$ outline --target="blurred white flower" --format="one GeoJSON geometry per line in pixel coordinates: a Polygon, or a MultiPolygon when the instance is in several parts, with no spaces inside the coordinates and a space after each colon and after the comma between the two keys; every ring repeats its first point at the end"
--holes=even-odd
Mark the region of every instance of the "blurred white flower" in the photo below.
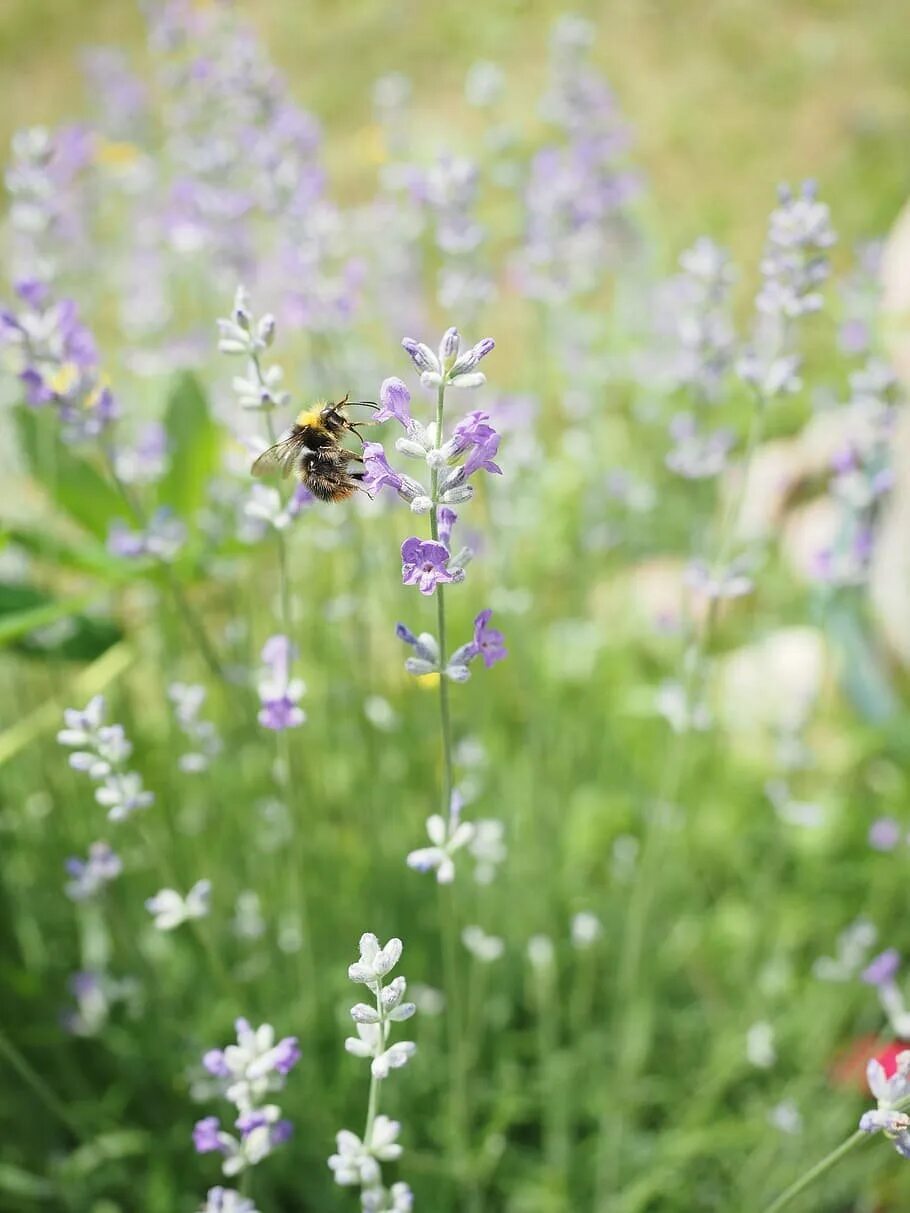
{"type": "Polygon", "coordinates": [[[208,913],[211,888],[211,881],[203,879],[195,883],[184,897],[174,889],[168,888],[163,889],[145,902],[146,908],[154,917],[154,926],[158,929],[164,931],[172,930],[189,920],[201,918],[208,913]]]}

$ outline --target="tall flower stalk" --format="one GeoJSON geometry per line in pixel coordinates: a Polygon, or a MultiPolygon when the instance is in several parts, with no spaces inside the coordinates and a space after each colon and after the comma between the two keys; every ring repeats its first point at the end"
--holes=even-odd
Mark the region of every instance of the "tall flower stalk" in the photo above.
{"type": "Polygon", "coordinates": [[[361,1137],[349,1130],[341,1130],[336,1136],[337,1152],[327,1160],[336,1182],[341,1186],[359,1187],[363,1213],[410,1213],[414,1199],[409,1186],[401,1181],[386,1187],[383,1181],[382,1164],[398,1160],[403,1151],[397,1140],[401,1125],[379,1112],[381,1083],[395,1070],[405,1066],[417,1049],[412,1041],[390,1041],[393,1025],[406,1021],[416,1012],[415,1003],[404,1001],[407,985],[405,978],[399,975],[387,983],[386,979],[401,957],[403,949],[402,941],[393,937],[383,947],[375,935],[366,932],[359,941],[359,959],[348,967],[350,980],[365,986],[372,996],[372,1003],[358,1003],[349,1010],[358,1034],[345,1040],[345,1049],[350,1055],[370,1060],[370,1080],[364,1131],[361,1137]]]}
{"type": "MultiPolygon", "coordinates": [[[[620,959],[617,998],[619,1022],[617,1098],[601,1118],[597,1185],[600,1205],[619,1182],[626,1109],[637,1072],[645,1063],[650,1040],[638,1027],[643,953],[667,842],[666,813],[678,798],[689,760],[689,736],[707,722],[704,698],[708,673],[708,656],[722,599],[750,591],[752,586],[734,552],[754,457],[759,448],[770,407],[799,389],[801,358],[795,347],[799,319],[822,308],[820,289],[828,274],[827,252],[835,240],[827,206],[817,200],[814,186],[807,182],[797,194],[782,185],[777,208],[771,213],[761,269],[762,279],[756,302],[756,323],[751,337],[734,368],[739,381],[752,391],[754,405],[735,489],[722,502],[712,558],[693,562],[686,579],[707,601],[703,616],[684,654],[678,709],[672,718],[673,736],[655,807],[646,817],[640,865],[628,909],[620,959]]],[[[704,285],[708,280],[727,277],[714,247],[702,242],[682,258],[684,271],[704,285]]],[[[718,370],[717,341],[701,343],[705,366],[699,375],[688,371],[690,382],[716,384],[718,370]]],[[[691,477],[691,461],[685,460],[675,470],[691,477]]],[[[704,288],[700,297],[713,303],[715,292],[704,288]]],[[[716,475],[725,466],[722,458],[710,473],[716,475]]],[[[703,403],[711,402],[713,393],[699,393],[703,403]]],[[[732,363],[724,339],[725,364],[732,363]]]]}
{"type": "MultiPolygon", "coordinates": [[[[258,683],[260,701],[259,724],[276,734],[277,777],[288,804],[295,798],[288,730],[304,724],[306,717],[298,702],[306,689],[293,670],[298,651],[293,639],[294,627],[291,584],[285,532],[312,495],[299,484],[285,501],[279,488],[254,485],[246,509],[247,515],[268,523],[276,538],[281,630],[267,639],[261,651],[262,668],[258,683]]],[[[270,446],[277,441],[273,412],[290,404],[290,395],[281,388],[283,370],[277,363],[264,367],[263,356],[275,339],[276,321],[269,312],[256,319],[248,292],[240,285],[236,291],[230,316],[218,320],[219,335],[218,348],[220,353],[245,359],[244,373],[235,376],[232,385],[240,409],[263,414],[270,446]]],[[[304,948],[311,949],[309,917],[298,856],[290,856],[291,884],[295,892],[296,910],[303,926],[304,948]]],[[[313,984],[301,967],[300,988],[313,1014],[313,984]]]]}
{"type": "Polygon", "coordinates": [[[502,635],[490,626],[491,611],[485,610],[476,616],[473,638],[450,653],[446,609],[446,587],[463,582],[472,553],[466,546],[453,551],[452,534],[459,518],[454,507],[470,501],[475,489],[471,478],[482,471],[498,475],[502,471],[494,461],[500,441],[487,413],[476,409],[460,419],[447,435],[445,409],[448,388],[478,388],[486,381],[478,363],[494,349],[493,339],[484,339],[462,353],[459,332],[453,327],[444,333],[436,353],[424,343],[406,337],[401,343],[419,373],[422,385],[435,393],[435,415],[428,425],[411,416],[409,390],[402,380],[392,377],[382,383],[376,421],[396,421],[405,431],[394,443],[399,454],[424,463],[430,475],[427,485],[392,468],[380,443],[364,444],[365,489],[373,494],[389,487],[417,515],[429,515],[429,539],[411,535],[401,545],[403,582],[436,599],[435,632],[414,633],[403,623],[397,624],[397,636],[413,651],[404,664],[411,675],[436,684],[442,772],[439,809],[425,823],[431,846],[417,848],[408,855],[408,865],[415,870],[434,873],[440,886],[440,924],[447,1002],[454,1147],[453,1169],[460,1179],[467,1174],[468,1134],[467,1058],[458,969],[458,917],[448,889],[455,877],[455,855],[474,838],[474,824],[461,820],[461,801],[455,785],[454,741],[449,683],[467,681],[475,658],[481,657],[487,669],[506,655],[502,635]]]}

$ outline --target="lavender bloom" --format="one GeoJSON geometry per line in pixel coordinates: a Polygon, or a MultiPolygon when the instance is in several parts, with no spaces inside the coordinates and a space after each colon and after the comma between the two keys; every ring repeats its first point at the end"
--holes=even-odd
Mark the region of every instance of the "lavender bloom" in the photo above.
{"type": "Polygon", "coordinates": [[[461,934],[462,943],[471,955],[477,960],[484,964],[490,964],[501,958],[505,951],[505,944],[502,938],[495,936],[489,935],[478,925],[469,925],[464,928],[461,934]]]}
{"type": "Polygon", "coordinates": [[[37,408],[51,405],[55,407],[68,440],[79,442],[95,439],[105,432],[118,415],[115,401],[100,371],[95,343],[89,331],[80,321],[75,303],[70,300],[55,301],[44,284],[32,279],[17,282],[16,291],[23,306],[17,310],[8,308],[1,311],[0,342],[11,349],[14,371],[22,384],[27,402],[37,408]]]}
{"type": "Polygon", "coordinates": [[[444,385],[456,387],[471,388],[481,386],[486,380],[485,374],[476,370],[478,363],[496,346],[492,338],[484,338],[459,358],[460,338],[457,329],[451,328],[443,335],[437,356],[429,347],[410,338],[404,338],[401,343],[419,372],[424,386],[437,388],[444,385]]]}
{"type": "Polygon", "coordinates": [[[435,872],[437,883],[450,884],[455,878],[455,856],[459,850],[469,845],[474,839],[476,828],[474,824],[460,820],[461,798],[454,792],[448,820],[438,813],[427,818],[426,827],[431,846],[411,851],[407,857],[407,866],[418,872],[435,872]]]}
{"type": "Polygon", "coordinates": [[[910,1098],[910,1049],[897,1054],[896,1063],[896,1072],[888,1079],[881,1064],[875,1059],[870,1060],[867,1067],[867,1078],[870,1089],[877,1102],[877,1109],[862,1114],[858,1128],[867,1133],[883,1131],[900,1155],[910,1159],[910,1117],[904,1112],[897,1110],[897,1105],[910,1098]]]}
{"type": "Polygon", "coordinates": [[[873,822],[869,829],[868,838],[869,845],[875,850],[886,852],[893,851],[900,841],[901,835],[901,830],[897,821],[889,817],[882,817],[873,822]]]}
{"type": "Polygon", "coordinates": [[[294,491],[287,501],[283,501],[281,494],[276,487],[255,483],[250,488],[243,509],[245,517],[268,525],[278,531],[287,529],[304,508],[315,500],[312,493],[302,484],[297,485],[294,491]]]}
{"type": "Polygon", "coordinates": [[[115,879],[122,872],[122,862],[109,845],[103,841],[91,843],[86,861],[71,858],[66,861],[66,869],[71,879],[65,889],[66,895],[75,901],[87,900],[94,896],[108,883],[115,879]]]}
{"type": "Polygon", "coordinates": [[[220,1122],[217,1117],[209,1116],[195,1123],[192,1136],[194,1147],[198,1153],[216,1152],[220,1150],[219,1136],[220,1130],[220,1122]]]}
{"type": "Polygon", "coordinates": [[[126,559],[137,559],[147,556],[169,564],[178,557],[187,540],[187,526],[168,508],[162,507],[153,514],[144,530],[133,530],[120,519],[111,524],[107,539],[107,549],[113,555],[126,559]]]}
{"type": "Polygon", "coordinates": [[[481,468],[495,474],[502,474],[501,469],[492,460],[498,450],[499,436],[491,424],[489,414],[479,410],[475,410],[462,419],[455,427],[451,440],[442,447],[440,454],[449,462],[453,462],[465,455],[464,472],[465,479],[481,468]]]}
{"type": "Polygon", "coordinates": [[[222,1156],[223,1174],[230,1176],[256,1165],[291,1137],[291,1123],[281,1117],[281,1109],[274,1103],[264,1102],[270,1095],[283,1089],[286,1077],[299,1059],[300,1053],[296,1038],[289,1037],[276,1041],[273,1027],[266,1023],[255,1029],[243,1018],[236,1020],[237,1043],[223,1049],[211,1049],[204,1055],[203,1064],[208,1072],[223,1080],[225,1098],[233,1104],[238,1114],[234,1122],[240,1138],[222,1130],[218,1118],[208,1117],[198,1123],[194,1132],[194,1141],[199,1152],[218,1151],[222,1156]]]}
{"type": "Polygon", "coordinates": [[[692,414],[678,414],[673,420],[670,431],[676,445],[666,456],[665,463],[670,470],[687,479],[701,479],[714,477],[724,470],[733,442],[733,436],[728,430],[720,429],[709,432],[700,432],[692,414]]]}
{"type": "Polygon", "coordinates": [[[95,793],[96,802],[108,809],[108,819],[114,821],[124,820],[134,811],[148,807],[154,800],[153,794],[144,789],[139,775],[124,768],[133,749],[120,725],[104,724],[105,700],[99,694],[91,700],[84,710],[68,709],[64,712],[65,728],[57,733],[58,743],[74,750],[69,759],[70,767],[85,772],[98,786],[95,793]]]}
{"type": "Polygon", "coordinates": [[[199,713],[205,701],[206,691],[202,685],[191,685],[177,682],[168,686],[167,695],[174,707],[178,725],[192,748],[178,759],[179,768],[186,773],[197,773],[208,769],[211,762],[221,751],[221,740],[213,723],[199,719],[199,713]]]}
{"type": "Polygon", "coordinates": [[[893,982],[900,965],[900,956],[896,949],[891,948],[880,954],[872,960],[861,974],[862,981],[870,985],[879,987],[893,982]]]}
{"type": "Polygon", "coordinates": [[[391,419],[398,420],[406,429],[411,419],[409,406],[411,397],[408,389],[401,379],[393,376],[385,379],[381,385],[379,397],[380,407],[374,415],[374,422],[384,422],[391,419]]]}
{"type": "Polygon", "coordinates": [[[610,89],[588,61],[594,28],[581,18],[565,17],[554,23],[550,47],[550,85],[542,106],[545,118],[560,129],[561,140],[545,146],[532,160],[526,194],[526,227],[524,244],[515,266],[520,288],[527,296],[554,305],[594,289],[601,282],[604,272],[619,261],[632,233],[627,212],[640,187],[636,178],[622,163],[630,140],[610,89]]]}
{"type": "Polygon", "coordinates": [[[674,310],[679,349],[678,381],[696,392],[699,397],[708,402],[716,401],[733,360],[735,336],[731,314],[731,290],[736,276],[727,252],[703,236],[680,257],[680,266],[683,272],[679,283],[680,297],[674,310]]]}
{"type": "Polygon", "coordinates": [[[447,566],[451,555],[448,550],[442,543],[422,540],[416,537],[410,537],[404,541],[401,547],[402,569],[402,580],[405,585],[417,585],[421,593],[426,596],[433,594],[437,585],[451,582],[456,579],[447,566]]]}
{"type": "Polygon", "coordinates": [[[374,493],[387,486],[397,493],[401,492],[404,482],[403,477],[394,471],[388,462],[384,449],[380,443],[369,442],[364,444],[362,455],[365,472],[363,483],[368,492],[374,493]]]}
{"type": "MultiPolygon", "coordinates": [[[[433,636],[428,633],[418,636],[411,632],[403,623],[399,622],[396,626],[396,634],[399,639],[414,649],[420,658],[431,664],[431,669],[437,668],[439,656],[438,644],[433,636]]],[[[420,673],[432,672],[429,670],[421,670],[420,673]]]]}
{"type": "Polygon", "coordinates": [[[157,422],[150,422],[143,426],[133,447],[121,446],[115,453],[115,464],[118,477],[128,484],[149,484],[157,482],[167,469],[167,434],[164,426],[157,422]]]}
{"type": "Polygon", "coordinates": [[[770,216],[766,249],[762,265],[764,281],[756,301],[759,310],[768,314],[795,317],[820,309],[822,301],[818,288],[828,276],[828,263],[826,252],[836,241],[827,205],[818,201],[815,183],[805,182],[797,195],[784,185],[779,188],[779,205],[770,216]]]}
{"type": "Polygon", "coordinates": [[[286,636],[276,635],[269,639],[263,647],[261,654],[264,670],[260,678],[258,688],[261,704],[258,720],[263,727],[276,731],[298,726],[304,723],[306,715],[297,703],[306,690],[302,679],[291,677],[291,665],[297,654],[296,648],[286,636]]]}
{"type": "Polygon", "coordinates": [[[753,579],[734,564],[725,569],[712,571],[705,560],[693,560],[688,565],[684,575],[685,583],[695,592],[708,598],[717,600],[737,598],[751,593],[754,587],[753,579]]]}
{"type": "Polygon", "coordinates": [[[203,917],[208,914],[211,885],[210,880],[199,880],[191,887],[185,897],[172,888],[164,888],[145,902],[146,909],[154,916],[154,926],[160,931],[172,931],[185,922],[203,917]]]}
{"type": "Polygon", "coordinates": [[[492,610],[488,608],[478,614],[474,622],[474,634],[473,645],[476,652],[482,659],[486,668],[490,668],[499,661],[503,660],[507,655],[507,651],[504,646],[504,639],[502,633],[496,629],[488,627],[492,614],[492,610]]]}
{"type": "Polygon", "coordinates": [[[233,1190],[217,1186],[208,1190],[205,1203],[198,1213],[258,1213],[253,1201],[233,1190]]]}
{"type": "Polygon", "coordinates": [[[390,1042],[392,1026],[410,1018],[416,1011],[415,1003],[404,1001],[408,983],[402,975],[386,983],[386,979],[400,959],[403,949],[402,941],[392,938],[383,947],[375,935],[366,932],[359,940],[359,959],[347,968],[350,979],[365,986],[372,996],[371,1002],[356,1003],[350,1011],[358,1035],[345,1039],[345,1048],[350,1055],[371,1060],[371,1084],[366,1127],[362,1138],[347,1129],[336,1134],[337,1151],[327,1161],[337,1184],[360,1187],[363,1209],[381,1211],[410,1210],[411,1193],[407,1185],[397,1184],[387,1191],[382,1184],[382,1164],[397,1160],[403,1154],[398,1139],[400,1124],[378,1113],[379,1085],[393,1070],[403,1067],[415,1053],[416,1045],[409,1041],[390,1042]]]}

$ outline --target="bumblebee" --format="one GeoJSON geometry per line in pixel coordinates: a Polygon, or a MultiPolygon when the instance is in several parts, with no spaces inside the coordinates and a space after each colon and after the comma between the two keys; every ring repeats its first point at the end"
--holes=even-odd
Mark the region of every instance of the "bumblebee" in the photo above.
{"type": "MultiPolygon", "coordinates": [[[[340,440],[348,433],[353,433],[363,442],[358,430],[359,423],[352,422],[344,411],[349,402],[347,395],[340,401],[317,406],[299,413],[293,425],[281,437],[278,442],[260,455],[251,466],[252,475],[259,477],[277,470],[282,477],[294,473],[300,482],[322,501],[340,501],[350,497],[359,487],[364,475],[362,471],[350,470],[349,465],[360,461],[359,456],[342,445],[340,440]]],[[[356,402],[373,406],[371,402],[356,402]]]]}

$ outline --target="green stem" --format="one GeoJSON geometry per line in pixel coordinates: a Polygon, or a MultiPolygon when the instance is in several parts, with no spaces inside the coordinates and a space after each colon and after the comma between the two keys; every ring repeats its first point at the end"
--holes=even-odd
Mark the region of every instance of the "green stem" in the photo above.
{"type": "Polygon", "coordinates": [[[0,1053],[31,1089],[48,1110],[65,1125],[77,1140],[83,1140],[84,1134],[64,1104],[5,1034],[0,1029],[0,1053]]]}
{"type": "MultiPolygon", "coordinates": [[[[612,1140],[609,1131],[611,1110],[605,1109],[600,1122],[597,1172],[598,1208],[605,1204],[608,1190],[617,1186],[628,1097],[640,1065],[644,1062],[650,1041],[647,1031],[635,1036],[641,1017],[638,993],[644,947],[665,856],[667,833],[665,824],[666,806],[678,800],[686,767],[691,722],[687,719],[683,730],[673,734],[671,750],[663,771],[656,809],[646,819],[637,879],[631,894],[619,966],[617,1005],[623,1009],[618,1039],[617,1097],[610,1107],[616,1109],[612,1140]]],[[[729,558],[743,507],[753,460],[761,440],[767,408],[765,399],[759,395],[752,415],[743,457],[740,485],[728,499],[722,513],[713,568],[719,572],[729,558]]],[[[702,627],[698,630],[683,672],[683,704],[687,713],[704,679],[706,655],[717,618],[717,602],[712,598],[702,627]]]]}
{"type": "MultiPolygon", "coordinates": [[[[458,923],[452,887],[445,891],[440,885],[440,916],[449,1044],[449,1067],[452,1102],[453,1143],[456,1154],[456,1175],[463,1176],[467,1170],[469,1125],[469,1111],[464,1026],[458,970],[458,923]]],[[[451,821],[454,774],[453,743],[448,679],[442,669],[439,674],[439,716],[443,769],[441,792],[441,813],[449,828],[451,821]]],[[[441,666],[446,665],[447,643],[444,586],[438,584],[436,588],[437,632],[441,666]]],[[[439,469],[431,469],[430,495],[433,504],[430,516],[431,539],[439,541],[439,469]]],[[[445,383],[437,391],[435,440],[437,447],[443,444],[444,428],[445,383]]],[[[476,1185],[469,1179],[467,1196],[469,1208],[476,1208],[478,1201],[476,1185]]]]}
{"type": "MultiPolygon", "coordinates": [[[[379,1090],[379,1081],[371,1069],[371,1075],[368,1098],[367,1114],[362,1142],[367,1149],[370,1145],[375,1121],[378,1112],[379,1090]]],[[[379,1016],[379,1046],[382,1051],[386,1046],[386,1019],[381,997],[382,989],[382,981],[378,978],[375,992],[377,1012],[379,1016]]]]}
{"type": "MultiPolygon", "coordinates": [[[[861,1130],[858,1130],[807,1171],[768,1206],[763,1213],[778,1213],[813,1183],[835,1165],[869,1135],[861,1130]]],[[[910,1099],[902,1102],[910,1104],[910,1099]]]]}
{"type": "MultiPolygon", "coordinates": [[[[315,1017],[315,1003],[312,993],[316,987],[313,975],[314,968],[309,913],[302,875],[302,864],[294,851],[289,849],[290,881],[297,914],[300,920],[303,942],[298,970],[301,1005],[306,1006],[311,1022],[315,1017]],[[309,980],[306,971],[307,967],[311,970],[309,980]]],[[[279,591],[282,631],[290,642],[294,633],[291,584],[286,537],[281,529],[275,528],[278,561],[279,591]]],[[[285,729],[276,733],[279,781],[287,804],[290,809],[296,797],[296,786],[292,776],[290,739],[285,729]]],[[[266,426],[270,444],[275,445],[276,435],[271,412],[266,412],[266,426]]],[[[264,382],[258,358],[253,356],[252,361],[260,383],[264,382]]],[[[296,835],[299,823],[295,814],[294,829],[296,835]]]]}
{"type": "MultiPolygon", "coordinates": [[[[227,681],[223,666],[202,622],[187,598],[171,567],[163,560],[158,562],[168,588],[176,607],[211,673],[221,682],[227,681]]],[[[104,453],[108,472],[112,481],[122,498],[136,525],[144,530],[148,524],[147,517],[116,470],[115,460],[110,449],[106,448],[104,453]]]]}

